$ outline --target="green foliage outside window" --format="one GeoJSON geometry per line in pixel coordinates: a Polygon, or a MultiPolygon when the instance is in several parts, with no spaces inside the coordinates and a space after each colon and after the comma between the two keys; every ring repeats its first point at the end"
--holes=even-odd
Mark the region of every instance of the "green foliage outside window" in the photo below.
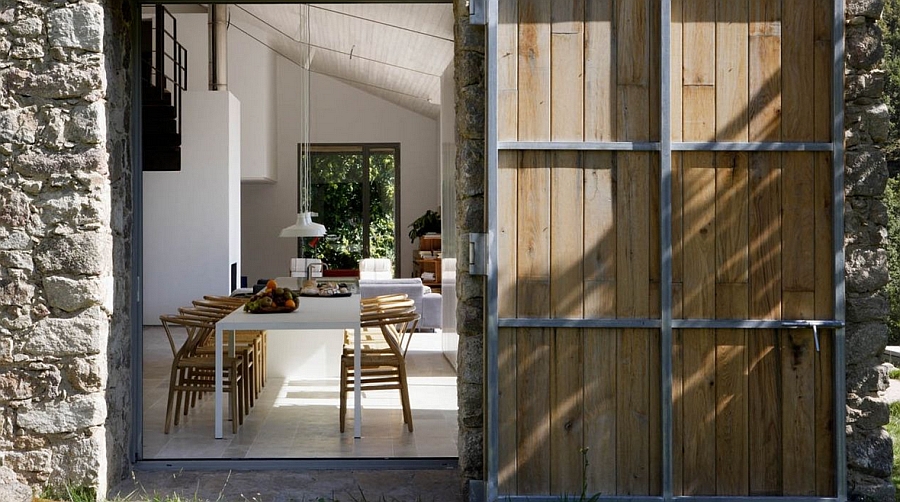
{"type": "Polygon", "coordinates": [[[884,98],[889,109],[891,129],[888,142],[884,147],[889,160],[900,160],[900,0],[885,0],[882,18],[878,21],[883,33],[884,58],[882,67],[885,72],[885,83],[884,98]]]}
{"type": "MultiPolygon", "coordinates": [[[[882,67],[885,72],[885,81],[884,98],[889,108],[890,122],[889,142],[883,147],[889,163],[900,161],[900,0],[886,0],[879,25],[883,32],[884,56],[882,67]]],[[[888,212],[888,248],[890,281],[885,289],[891,304],[888,323],[890,334],[889,345],[900,345],[900,252],[897,247],[900,243],[900,179],[895,176],[889,180],[884,199],[888,212]]]]}
{"type": "Polygon", "coordinates": [[[356,269],[360,259],[365,257],[386,258],[394,259],[395,237],[394,205],[395,193],[395,153],[372,152],[368,156],[368,177],[365,183],[365,157],[361,151],[343,153],[325,153],[313,152],[310,168],[311,176],[311,210],[320,214],[314,220],[327,228],[326,238],[306,239],[305,255],[320,258],[332,269],[356,269]],[[368,211],[362,206],[367,183],[369,192],[368,211]],[[368,226],[368,243],[364,238],[368,226]]]}

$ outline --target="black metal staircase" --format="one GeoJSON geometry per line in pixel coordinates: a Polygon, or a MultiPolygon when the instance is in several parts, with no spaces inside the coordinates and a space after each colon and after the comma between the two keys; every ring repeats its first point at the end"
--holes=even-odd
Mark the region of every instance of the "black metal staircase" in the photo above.
{"type": "Polygon", "coordinates": [[[181,171],[181,114],[182,92],[187,88],[187,51],[177,40],[176,19],[162,5],[156,4],[154,18],[142,20],[142,162],[144,171],[181,171]]]}

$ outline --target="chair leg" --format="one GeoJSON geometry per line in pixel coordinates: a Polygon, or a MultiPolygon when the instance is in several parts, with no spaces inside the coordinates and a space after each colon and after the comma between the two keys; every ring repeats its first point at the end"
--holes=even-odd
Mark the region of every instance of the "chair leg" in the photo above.
{"type": "Polygon", "coordinates": [[[399,369],[400,387],[401,401],[403,410],[404,420],[407,424],[409,432],[413,432],[413,425],[407,380],[406,369],[402,365],[399,369]]]}
{"type": "Polygon", "coordinates": [[[345,430],[345,422],[347,407],[347,383],[348,381],[347,366],[344,359],[342,357],[340,372],[341,372],[340,381],[340,414],[339,418],[340,426],[340,431],[342,434],[345,430]]]}
{"type": "Polygon", "coordinates": [[[176,414],[174,406],[175,394],[179,391],[175,390],[177,386],[177,368],[173,367],[170,376],[170,380],[168,393],[166,414],[165,418],[164,433],[167,434],[170,432],[170,427],[173,420],[173,415],[177,418],[177,412],[176,414]]]}

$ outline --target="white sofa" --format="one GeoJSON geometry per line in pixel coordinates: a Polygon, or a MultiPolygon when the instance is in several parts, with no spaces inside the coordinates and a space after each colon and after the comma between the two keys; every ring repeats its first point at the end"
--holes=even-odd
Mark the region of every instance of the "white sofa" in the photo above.
{"type": "Polygon", "coordinates": [[[415,302],[416,310],[420,315],[419,329],[433,329],[441,327],[442,313],[442,299],[440,293],[432,293],[430,287],[424,286],[420,278],[376,279],[361,279],[359,281],[359,290],[361,298],[366,298],[388,294],[404,293],[415,302]]]}

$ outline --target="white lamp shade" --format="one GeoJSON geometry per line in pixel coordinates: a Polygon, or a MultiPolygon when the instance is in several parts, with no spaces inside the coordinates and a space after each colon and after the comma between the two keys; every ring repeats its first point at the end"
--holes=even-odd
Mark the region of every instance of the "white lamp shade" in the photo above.
{"type": "Polygon", "coordinates": [[[280,237],[294,238],[299,237],[320,237],[326,235],[326,228],[322,225],[312,221],[312,216],[317,216],[317,213],[307,212],[298,213],[296,223],[281,230],[280,237]]]}

